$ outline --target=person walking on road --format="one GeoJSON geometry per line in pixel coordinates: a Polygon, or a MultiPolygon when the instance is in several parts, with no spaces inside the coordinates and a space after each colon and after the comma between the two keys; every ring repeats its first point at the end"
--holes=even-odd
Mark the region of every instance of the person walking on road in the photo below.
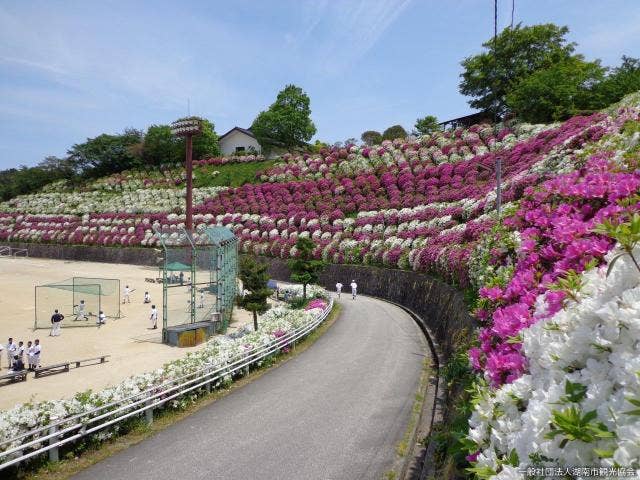
{"type": "Polygon", "coordinates": [[[61,323],[64,318],[64,315],[60,314],[57,308],[51,318],[52,328],[50,335],[51,336],[59,336],[60,334],[61,327],[61,323]]]}
{"type": "Polygon", "coordinates": [[[337,283],[336,284],[336,289],[337,297],[340,298],[341,296],[341,290],[343,286],[343,284],[339,282],[337,283]]]}
{"type": "Polygon", "coordinates": [[[355,300],[357,295],[357,285],[354,279],[351,283],[350,285],[352,294],[352,299],[355,300]]]}

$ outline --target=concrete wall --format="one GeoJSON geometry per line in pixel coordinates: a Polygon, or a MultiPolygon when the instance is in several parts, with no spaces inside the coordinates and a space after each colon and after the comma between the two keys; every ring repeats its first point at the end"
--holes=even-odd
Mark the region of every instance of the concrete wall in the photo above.
{"type": "MultiPolygon", "coordinates": [[[[428,330],[439,346],[445,360],[451,352],[453,335],[456,331],[474,326],[473,319],[468,313],[461,293],[454,288],[427,275],[407,271],[355,265],[332,265],[321,274],[320,283],[331,291],[335,291],[335,284],[339,281],[345,286],[343,290],[348,293],[350,280],[355,280],[358,285],[359,293],[378,297],[401,305],[409,309],[417,315],[424,328],[428,330]]],[[[109,247],[23,243],[0,243],[18,248],[28,248],[30,256],[58,259],[156,266],[157,253],[151,248],[109,247]]],[[[286,260],[264,257],[259,260],[269,264],[269,272],[272,278],[278,280],[289,281],[290,275],[286,260]]]]}
{"type": "Polygon", "coordinates": [[[261,149],[260,145],[255,138],[239,131],[235,131],[220,140],[219,145],[222,154],[226,156],[233,155],[236,153],[236,147],[244,147],[247,152],[251,146],[256,152],[260,153],[261,149]]]}

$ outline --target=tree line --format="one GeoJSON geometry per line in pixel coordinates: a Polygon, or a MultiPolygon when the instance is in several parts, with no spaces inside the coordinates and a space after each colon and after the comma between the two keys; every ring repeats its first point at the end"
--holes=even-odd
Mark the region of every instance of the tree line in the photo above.
{"type": "MultiPolygon", "coordinates": [[[[24,166],[0,171],[0,199],[6,200],[19,195],[33,192],[54,181],[64,179],[74,186],[86,181],[126,170],[173,163],[182,162],[185,156],[185,139],[174,136],[169,125],[151,125],[146,132],[129,127],[119,134],[103,134],[72,146],[63,158],[50,155],[33,167],[24,166]]],[[[212,122],[202,119],[202,134],[193,138],[193,156],[197,159],[219,155],[218,138],[212,122]]]]}
{"type": "MultiPolygon", "coordinates": [[[[465,58],[461,63],[463,70],[459,87],[460,94],[470,97],[469,105],[484,112],[490,118],[501,118],[514,117],[523,122],[536,123],[547,123],[564,120],[578,114],[588,114],[611,105],[630,93],[640,90],[640,59],[623,55],[620,65],[612,68],[604,67],[598,59],[590,61],[576,51],[577,44],[566,39],[570,28],[549,23],[540,25],[507,27],[498,35],[482,44],[484,52],[465,58]]],[[[399,124],[381,132],[373,130],[365,131],[360,138],[367,145],[379,144],[383,140],[406,137],[407,133],[399,124]]],[[[417,119],[412,133],[425,135],[441,129],[435,116],[429,116],[417,119]]]]}

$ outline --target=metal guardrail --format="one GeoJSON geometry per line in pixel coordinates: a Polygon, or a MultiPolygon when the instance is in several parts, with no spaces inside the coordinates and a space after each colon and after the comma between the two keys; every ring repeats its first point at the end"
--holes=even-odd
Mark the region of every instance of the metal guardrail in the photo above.
{"type": "Polygon", "coordinates": [[[210,392],[212,384],[242,370],[248,371],[250,366],[292,344],[312,331],[327,318],[334,304],[331,298],[326,308],[313,322],[290,332],[260,347],[228,359],[226,366],[215,368],[207,367],[171,380],[120,400],[106,404],[89,411],[56,420],[46,426],[35,429],[0,443],[0,448],[10,447],[0,453],[0,470],[48,452],[51,461],[58,461],[58,448],[134,416],[144,414],[148,423],[153,423],[153,409],[161,406],[167,402],[199,388],[205,388],[210,392]]]}

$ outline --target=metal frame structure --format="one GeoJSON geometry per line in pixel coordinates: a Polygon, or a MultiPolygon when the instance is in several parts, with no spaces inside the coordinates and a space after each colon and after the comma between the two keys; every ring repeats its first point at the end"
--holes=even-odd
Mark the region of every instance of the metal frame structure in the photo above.
{"type": "MultiPolygon", "coordinates": [[[[81,299],[87,295],[95,296],[97,305],[95,305],[96,314],[101,310],[105,310],[109,318],[121,318],[120,287],[120,280],[118,279],[91,277],[73,277],[62,281],[39,285],[34,286],[34,330],[50,328],[49,320],[49,316],[57,307],[64,315],[69,316],[76,314],[74,310],[70,313],[61,311],[66,305],[51,305],[46,320],[39,319],[45,324],[38,327],[38,293],[44,289],[67,291],[71,296],[71,301],[72,309],[77,305],[76,300],[79,291],[81,299]],[[104,282],[111,282],[113,292],[110,295],[104,287],[110,285],[104,282]],[[113,304],[104,303],[106,297],[113,297],[113,304]],[[92,290],[87,293],[87,289],[92,290]],[[85,291],[81,292],[84,287],[85,291]]],[[[97,325],[93,322],[81,323],[71,322],[65,322],[62,326],[63,328],[76,327],[94,327],[97,325]]]]}
{"type": "Polygon", "coordinates": [[[278,352],[283,348],[293,344],[313,331],[327,318],[333,307],[333,299],[330,300],[326,308],[313,322],[290,332],[260,347],[229,359],[226,366],[216,368],[208,367],[153,387],[116,402],[112,402],[82,413],[55,420],[48,425],[0,442],[0,449],[5,448],[0,453],[0,472],[4,469],[48,452],[50,461],[59,461],[59,448],[132,417],[144,415],[148,423],[153,423],[153,410],[162,406],[173,399],[197,389],[206,389],[209,393],[225,376],[247,374],[249,369],[263,359],[278,352]]]}
{"type": "Polygon", "coordinates": [[[220,316],[222,331],[226,330],[230,322],[235,299],[238,255],[237,246],[237,239],[233,233],[225,227],[216,226],[207,228],[194,235],[184,228],[171,231],[171,235],[176,233],[178,237],[169,242],[166,233],[154,227],[154,231],[162,247],[164,254],[162,258],[163,307],[162,318],[163,326],[162,333],[163,343],[168,341],[168,329],[170,321],[170,290],[177,287],[189,287],[188,316],[183,324],[206,320],[211,314],[216,313],[220,316]],[[168,280],[168,265],[178,259],[188,264],[191,275],[189,284],[173,285],[168,280]],[[196,306],[196,291],[199,287],[215,295],[215,307],[198,310],[196,306]],[[208,269],[208,275],[204,281],[198,268],[208,269]],[[197,319],[199,311],[203,318],[197,319]]]}

